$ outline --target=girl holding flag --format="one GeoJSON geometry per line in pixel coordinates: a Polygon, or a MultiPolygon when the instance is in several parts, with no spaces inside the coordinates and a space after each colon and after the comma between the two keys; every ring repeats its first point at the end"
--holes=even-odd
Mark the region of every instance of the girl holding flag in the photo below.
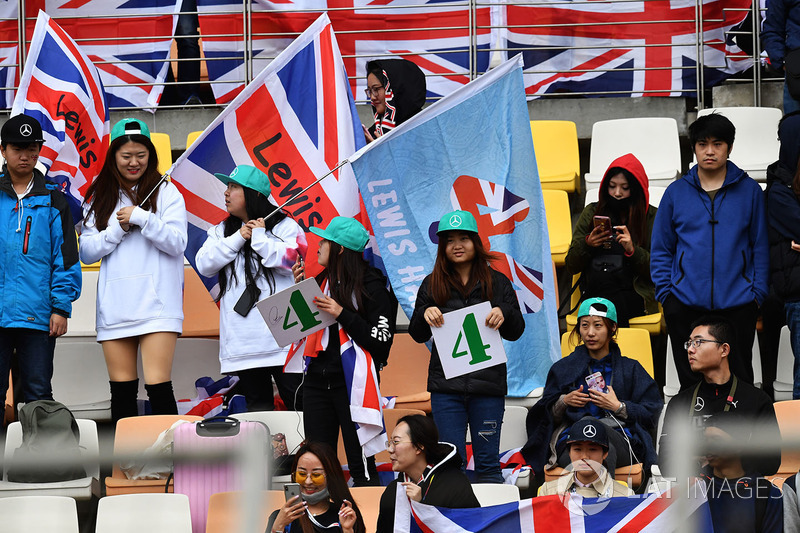
{"type": "MultiPolygon", "coordinates": [[[[350,385],[357,380],[358,360],[352,364],[344,364],[345,356],[355,355],[356,359],[365,357],[375,368],[361,368],[362,372],[376,372],[387,361],[395,330],[397,302],[387,287],[387,280],[380,271],[370,266],[362,257],[370,236],[362,224],[352,218],[334,217],[324,230],[312,226],[311,231],[321,238],[317,255],[318,264],[325,269],[316,277],[324,296],[314,301],[318,308],[336,317],[337,323],[306,338],[304,355],[309,358],[304,385],[304,419],[305,435],[308,441],[324,442],[336,449],[340,427],[350,473],[355,485],[378,485],[373,453],[365,458],[351,411],[351,404],[358,406],[360,401],[350,395],[360,393],[350,385]]],[[[298,262],[295,267],[295,280],[300,281],[304,277],[302,264],[298,262]]],[[[379,449],[383,449],[384,436],[378,445],[379,449]]]]}
{"type": "Polygon", "coordinates": [[[257,301],[293,285],[292,266],[306,247],[305,235],[298,224],[281,211],[269,216],[275,209],[268,177],[256,167],[239,164],[230,175],[214,174],[226,186],[225,203],[229,216],[221,223],[209,229],[207,239],[195,256],[198,273],[209,278],[218,274],[220,311],[220,360],[222,373],[237,373],[239,377],[239,388],[245,397],[248,411],[274,410],[272,379],[276,382],[281,398],[288,409],[295,410],[301,374],[284,374],[283,367],[289,349],[279,347],[259,312],[252,312],[257,301]]]}
{"type": "Polygon", "coordinates": [[[183,312],[183,254],[187,244],[187,217],[183,197],[174,184],[162,180],[157,168],[158,158],[147,125],[136,119],[126,118],[115,124],[111,132],[109,149],[102,170],[87,190],[80,241],[80,258],[86,265],[102,260],[97,287],[97,339],[102,345],[110,380],[112,420],[138,415],[137,351],[141,348],[145,383],[153,414],[178,414],[171,379],[172,360],[178,335],[182,332],[183,312]]]}
{"type": "MultiPolygon", "coordinates": [[[[414,340],[421,343],[430,340],[433,327],[439,328],[445,324],[447,312],[489,301],[493,307],[485,320],[486,326],[498,331],[505,340],[516,340],[522,335],[525,325],[513,287],[507,277],[488,266],[494,256],[483,247],[474,216],[466,211],[455,211],[442,216],[438,226],[438,250],[433,272],[424,279],[418,291],[415,307],[409,326],[409,333],[414,340]]],[[[482,369],[450,379],[446,379],[434,342],[429,366],[428,389],[431,393],[432,414],[443,441],[454,444],[466,463],[466,430],[468,424],[471,432],[477,482],[503,482],[499,459],[500,427],[502,423],[507,385],[505,364],[482,369]]]]}

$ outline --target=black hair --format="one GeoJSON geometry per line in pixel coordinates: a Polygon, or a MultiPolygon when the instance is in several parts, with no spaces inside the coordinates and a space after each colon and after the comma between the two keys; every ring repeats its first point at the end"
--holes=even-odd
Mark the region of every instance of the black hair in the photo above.
{"type": "Polygon", "coordinates": [[[735,133],[735,127],[729,119],[723,115],[716,113],[711,114],[700,117],[691,124],[688,129],[688,135],[691,146],[693,147],[699,142],[707,139],[714,138],[726,142],[730,149],[734,143],[735,133]]]}
{"type": "Polygon", "coordinates": [[[707,326],[710,335],[717,341],[721,343],[725,343],[731,346],[735,338],[735,330],[732,322],[722,316],[714,315],[703,315],[691,324],[690,329],[693,330],[698,327],[707,326]]]}
{"type": "MultiPolygon", "coordinates": [[[[265,269],[260,260],[255,257],[251,244],[251,240],[247,240],[240,251],[244,256],[245,283],[255,285],[255,280],[262,275],[267,279],[271,294],[275,292],[275,284],[273,275],[269,269],[265,269]]],[[[269,201],[268,197],[253,189],[243,186],[245,208],[248,220],[252,220],[265,217],[276,209],[269,201]]],[[[233,260],[220,271],[218,276],[220,291],[216,301],[220,300],[229,287],[230,278],[238,282],[233,260]]],[[[233,215],[229,215],[224,224],[224,236],[228,237],[241,229],[244,221],[233,215]]],[[[265,220],[265,230],[271,232],[274,227],[288,215],[279,211],[265,220]]]]}
{"type": "Polygon", "coordinates": [[[378,61],[373,60],[366,63],[367,75],[371,74],[375,75],[383,87],[386,87],[388,80],[387,76],[385,74],[383,69],[378,61]]]}
{"type": "Polygon", "coordinates": [[[363,257],[363,253],[344,247],[333,241],[328,240],[329,246],[328,263],[325,269],[317,278],[320,285],[326,277],[329,282],[330,296],[344,308],[364,316],[365,310],[363,303],[364,298],[372,298],[365,290],[364,283],[365,273],[370,267],[363,257]],[[355,297],[355,305],[352,301],[355,297]]]}
{"type": "Polygon", "coordinates": [[[429,464],[435,464],[443,460],[452,449],[448,446],[439,442],[439,436],[438,429],[434,421],[426,416],[425,415],[407,415],[399,419],[397,423],[406,423],[409,428],[409,436],[413,445],[424,453],[426,460],[429,464]]]}

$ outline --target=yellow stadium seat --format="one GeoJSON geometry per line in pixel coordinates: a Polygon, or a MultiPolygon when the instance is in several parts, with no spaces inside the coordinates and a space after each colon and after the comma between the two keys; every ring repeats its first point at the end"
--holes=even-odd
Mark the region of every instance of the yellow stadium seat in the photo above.
{"type": "Polygon", "coordinates": [[[151,132],[151,140],[154,144],[159,161],[158,172],[163,175],[172,166],[172,158],[171,143],[169,135],[165,133],[157,133],[151,132]]]}
{"type": "MultiPolygon", "coordinates": [[[[638,361],[652,378],[654,375],[654,368],[651,345],[649,335],[644,329],[636,328],[618,328],[616,341],[620,348],[622,355],[638,361]]],[[[561,345],[562,357],[566,357],[573,352],[576,346],[570,338],[570,331],[563,333],[561,340],[561,345]]]]}
{"type": "Polygon", "coordinates": [[[380,510],[380,500],[386,487],[374,486],[363,486],[361,487],[354,487],[350,488],[351,494],[361,512],[367,532],[374,531],[376,526],[380,510]]]}
{"type": "Polygon", "coordinates": [[[580,164],[577,131],[575,123],[570,121],[535,120],[530,122],[534,147],[540,182],[543,189],[555,189],[570,192],[580,192],[580,164]]]}
{"type": "Polygon", "coordinates": [[[427,370],[431,355],[425,344],[416,343],[408,333],[397,333],[394,338],[387,365],[381,372],[380,381],[381,395],[387,397],[396,396],[395,408],[419,409],[427,413],[431,413],[430,394],[427,390],[427,370]]]}
{"type": "Polygon", "coordinates": [[[192,132],[191,132],[187,135],[186,146],[187,149],[195,142],[200,135],[201,135],[202,131],[194,131],[192,132]]]}
{"type": "Polygon", "coordinates": [[[258,514],[258,522],[260,530],[265,530],[272,512],[281,508],[285,502],[284,492],[279,490],[262,491],[259,496],[252,493],[236,492],[224,492],[212,494],[209,500],[206,528],[205,533],[227,533],[237,531],[241,531],[243,514],[247,509],[245,498],[249,496],[256,496],[259,500],[256,506],[258,514]]]}
{"type": "MultiPolygon", "coordinates": [[[[777,420],[782,438],[787,441],[797,440],[800,436],[800,424],[797,423],[800,419],[800,400],[791,400],[773,403],[777,420]]],[[[789,446],[784,446],[781,455],[781,464],[774,478],[770,478],[774,484],[777,480],[781,485],[784,480],[797,473],[800,468],[800,451],[789,446]]]]}
{"type": "MultiPolygon", "coordinates": [[[[647,330],[650,335],[658,335],[662,332],[664,320],[662,312],[660,312],[632,318],[629,321],[629,327],[647,330]]],[[[566,316],[567,329],[572,329],[577,323],[577,307],[574,312],[566,316]]],[[[572,294],[570,304],[570,309],[574,308],[578,305],[580,298],[580,289],[576,289],[572,294]]],[[[576,284],[580,274],[575,274],[572,279],[572,285],[576,284]]],[[[659,310],[661,308],[659,303],[659,310]]]]}
{"type": "Polygon", "coordinates": [[[562,190],[542,190],[552,258],[557,266],[563,266],[572,238],[572,227],[569,203],[567,193],[562,190]]]}
{"type": "Polygon", "coordinates": [[[184,309],[183,337],[219,337],[219,309],[208,291],[197,274],[191,266],[184,266],[184,309]]]}

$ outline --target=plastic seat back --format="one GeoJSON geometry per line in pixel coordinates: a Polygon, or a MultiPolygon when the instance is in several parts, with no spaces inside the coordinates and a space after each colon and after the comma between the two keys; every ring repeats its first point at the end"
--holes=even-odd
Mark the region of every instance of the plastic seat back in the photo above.
{"type": "Polygon", "coordinates": [[[577,130],[575,123],[570,121],[534,120],[530,122],[539,178],[543,189],[557,189],[569,192],[575,192],[579,187],[580,163],[577,130]]]}
{"type": "Polygon", "coordinates": [[[145,531],[149,533],[192,533],[192,527],[188,497],[182,494],[165,494],[131,494],[107,496],[99,500],[97,510],[97,519],[95,533],[141,533],[145,531]]]}

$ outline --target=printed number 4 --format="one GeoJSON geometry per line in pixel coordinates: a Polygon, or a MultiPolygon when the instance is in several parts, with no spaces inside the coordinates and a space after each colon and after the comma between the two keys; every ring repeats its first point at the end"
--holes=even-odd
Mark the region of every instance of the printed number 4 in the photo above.
{"type": "Polygon", "coordinates": [[[286,311],[283,326],[284,331],[292,328],[298,324],[297,320],[291,323],[289,321],[293,310],[295,315],[302,325],[301,331],[306,331],[322,323],[315,318],[319,313],[319,311],[312,311],[302,294],[300,290],[295,290],[291,295],[289,301],[290,304],[286,311]]]}
{"type": "Polygon", "coordinates": [[[491,360],[491,356],[487,355],[486,351],[491,347],[489,344],[484,344],[479,331],[477,321],[474,313],[469,313],[464,319],[462,326],[462,331],[459,332],[452,354],[453,359],[467,355],[471,355],[470,365],[473,365],[491,360]],[[464,337],[466,338],[467,350],[463,351],[458,351],[464,337]]]}

